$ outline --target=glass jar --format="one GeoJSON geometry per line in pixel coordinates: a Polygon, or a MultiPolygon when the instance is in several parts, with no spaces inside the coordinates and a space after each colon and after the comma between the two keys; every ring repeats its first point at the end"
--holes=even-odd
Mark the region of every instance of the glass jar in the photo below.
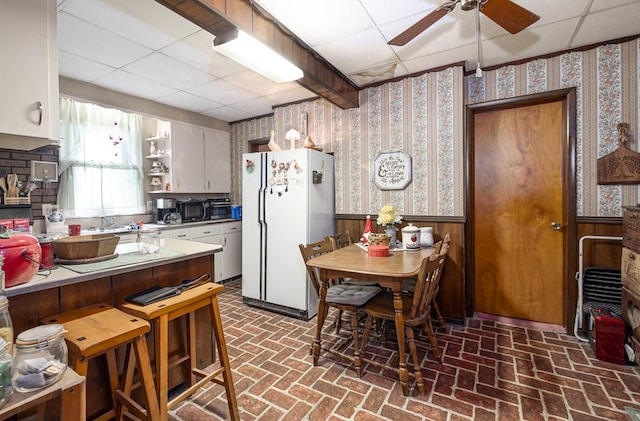
{"type": "Polygon", "coordinates": [[[0,407],[4,405],[6,399],[12,392],[12,357],[10,352],[8,349],[8,344],[4,339],[0,337],[0,407]]]}
{"type": "Polygon", "coordinates": [[[148,254],[155,253],[159,252],[160,248],[160,237],[158,229],[153,229],[143,228],[138,231],[138,236],[137,240],[138,252],[141,254],[148,254]]]}
{"type": "Polygon", "coordinates": [[[17,336],[14,348],[13,375],[12,374],[13,387],[17,392],[28,392],[50,385],[61,379],[67,367],[68,361],[68,352],[66,343],[64,339],[64,329],[62,324],[41,325],[25,331],[17,336]]]}

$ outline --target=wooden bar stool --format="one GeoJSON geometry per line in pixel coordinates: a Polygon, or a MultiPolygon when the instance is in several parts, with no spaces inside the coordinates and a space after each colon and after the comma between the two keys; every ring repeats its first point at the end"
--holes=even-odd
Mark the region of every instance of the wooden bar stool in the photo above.
{"type": "Polygon", "coordinates": [[[104,355],[106,356],[112,399],[112,409],[97,417],[96,420],[121,419],[123,407],[127,408],[136,417],[146,420],[155,420],[160,419],[158,402],[156,397],[152,370],[146,340],[144,335],[150,331],[149,323],[105,304],[96,304],[50,316],[41,320],[43,324],[61,323],[66,331],[65,338],[69,351],[69,358],[75,371],[82,376],[87,376],[89,360],[104,355]],[[136,359],[141,384],[146,405],[146,410],[131,398],[132,382],[136,359]],[[123,345],[127,346],[126,358],[123,379],[119,382],[115,350],[123,345]]]}
{"type": "Polygon", "coordinates": [[[223,291],[223,286],[216,283],[208,282],[187,290],[176,296],[143,306],[130,303],[123,304],[122,309],[127,313],[154,323],[155,337],[155,352],[156,384],[161,420],[167,420],[167,411],[171,409],[191,395],[208,382],[213,382],[224,386],[226,393],[231,420],[240,420],[229,360],[220,317],[217,295],[223,291]],[[188,356],[190,366],[189,387],[169,402],[168,397],[168,371],[169,367],[168,344],[169,321],[186,315],[188,319],[188,328],[189,332],[188,345],[188,356]],[[196,353],[196,340],[195,311],[207,306],[210,310],[215,343],[213,345],[214,356],[217,343],[220,368],[210,373],[196,367],[197,358],[196,353]],[[196,382],[196,376],[203,378],[196,382]],[[217,378],[222,374],[222,379],[217,378]]]}

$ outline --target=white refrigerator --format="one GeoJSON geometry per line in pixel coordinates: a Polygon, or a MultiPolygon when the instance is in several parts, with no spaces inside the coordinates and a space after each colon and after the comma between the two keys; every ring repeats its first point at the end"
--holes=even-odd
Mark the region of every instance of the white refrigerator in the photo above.
{"type": "Polygon", "coordinates": [[[322,240],[325,236],[334,234],[334,161],[332,155],[309,149],[298,149],[244,154],[242,164],[243,196],[242,243],[242,294],[244,303],[302,319],[308,320],[317,314],[317,295],[309,279],[298,245],[322,240]]]}

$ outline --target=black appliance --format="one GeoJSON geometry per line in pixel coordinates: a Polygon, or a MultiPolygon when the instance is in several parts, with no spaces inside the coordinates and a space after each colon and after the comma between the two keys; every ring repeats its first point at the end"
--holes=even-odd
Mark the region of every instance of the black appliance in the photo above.
{"type": "Polygon", "coordinates": [[[208,203],[208,219],[216,220],[225,219],[231,219],[231,201],[229,197],[220,197],[216,198],[207,199],[208,203]]]}
{"type": "Polygon", "coordinates": [[[208,219],[208,213],[209,203],[207,200],[203,200],[195,198],[190,198],[189,200],[177,202],[177,211],[181,216],[183,223],[188,222],[200,221],[208,219]]]}
{"type": "Polygon", "coordinates": [[[176,199],[170,198],[158,198],[153,201],[153,216],[157,223],[163,223],[165,216],[169,214],[177,211],[176,204],[177,206],[176,199]]]}

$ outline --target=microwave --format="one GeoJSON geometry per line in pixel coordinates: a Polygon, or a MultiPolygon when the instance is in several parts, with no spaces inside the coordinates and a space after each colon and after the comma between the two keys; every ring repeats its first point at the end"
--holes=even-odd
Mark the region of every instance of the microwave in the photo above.
{"type": "Polygon", "coordinates": [[[179,201],[177,204],[177,211],[181,216],[183,224],[185,222],[201,221],[208,219],[209,212],[208,211],[209,203],[205,200],[191,199],[187,201],[179,201]]]}

